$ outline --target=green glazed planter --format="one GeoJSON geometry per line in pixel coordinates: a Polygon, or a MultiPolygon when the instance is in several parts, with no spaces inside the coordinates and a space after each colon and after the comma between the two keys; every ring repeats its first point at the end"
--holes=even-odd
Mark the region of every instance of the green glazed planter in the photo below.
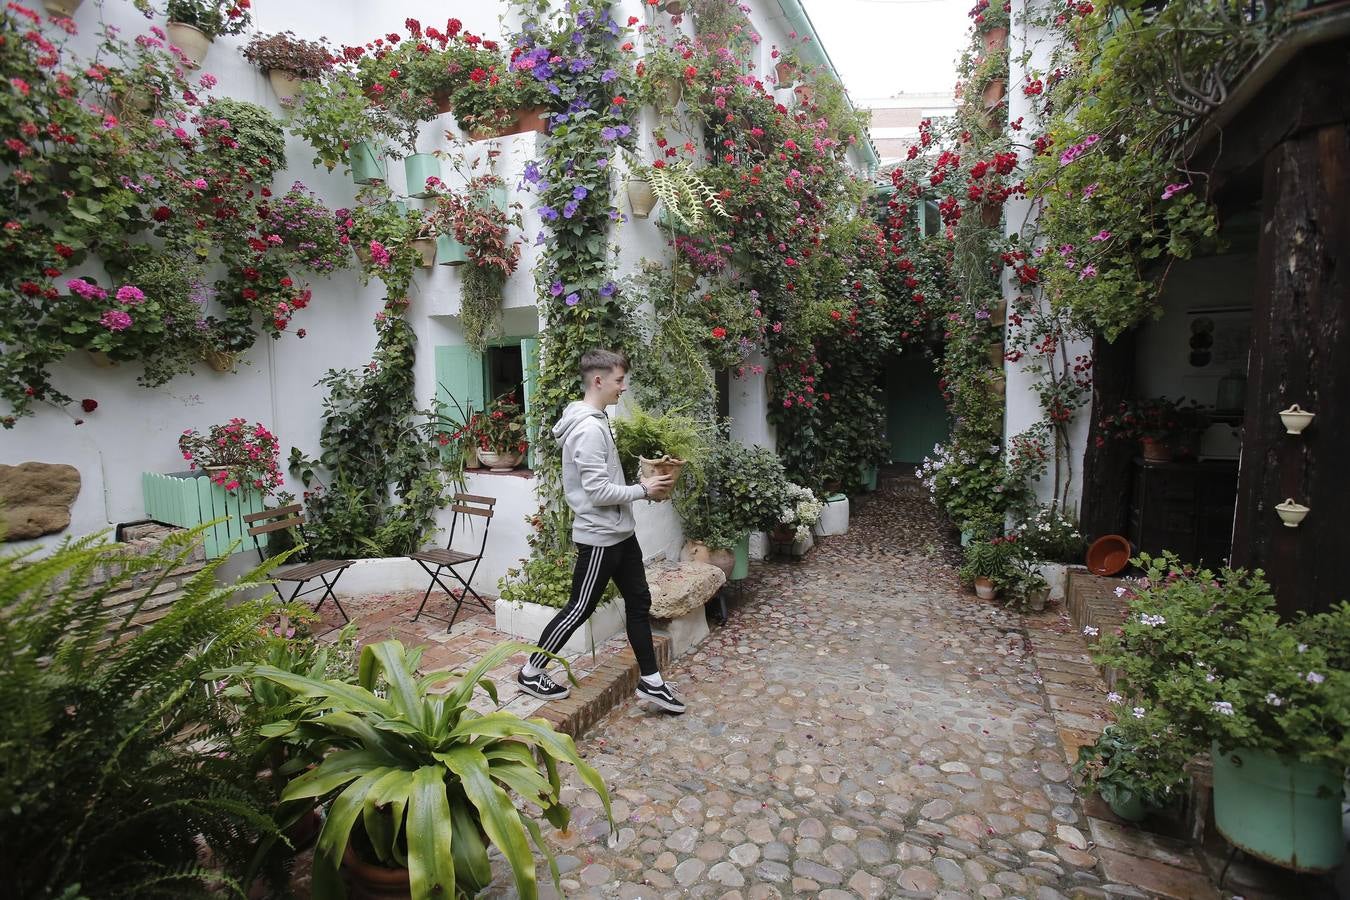
{"type": "Polygon", "coordinates": [[[1217,743],[1212,746],[1214,811],[1217,828],[1232,844],[1265,861],[1300,872],[1326,872],[1338,867],[1344,850],[1341,816],[1342,774],[1330,766],[1307,763],[1256,750],[1236,749],[1221,753],[1217,743]]]}
{"type": "Polygon", "coordinates": [[[440,161],[434,154],[418,153],[404,159],[404,164],[409,196],[417,198],[425,198],[433,196],[434,192],[427,190],[426,185],[427,179],[433,177],[439,179],[441,174],[440,161]]]}
{"type": "Polygon", "coordinates": [[[876,491],[878,484],[878,467],[875,465],[864,465],[860,467],[860,476],[864,489],[868,492],[872,492],[876,491]]]}
{"type": "Polygon", "coordinates": [[[466,247],[449,235],[442,235],[437,238],[437,262],[441,265],[460,265],[468,261],[466,247]]]}
{"type": "Polygon", "coordinates": [[[506,186],[497,186],[488,189],[475,200],[480,210],[491,206],[505,213],[508,205],[508,192],[506,186]]]}
{"type": "Polygon", "coordinates": [[[734,554],[734,565],[729,580],[741,580],[747,577],[749,566],[749,533],[741,535],[733,548],[734,554]]]}
{"type": "Polygon", "coordinates": [[[1114,801],[1108,800],[1107,804],[1115,815],[1124,820],[1131,822],[1138,822],[1143,820],[1150,811],[1142,799],[1133,795],[1130,799],[1122,801],[1114,801]]]}
{"type": "Polygon", "coordinates": [[[381,151],[367,142],[359,142],[352,145],[349,151],[349,163],[352,173],[353,180],[358,184],[370,184],[387,180],[387,173],[386,164],[381,151]]]}

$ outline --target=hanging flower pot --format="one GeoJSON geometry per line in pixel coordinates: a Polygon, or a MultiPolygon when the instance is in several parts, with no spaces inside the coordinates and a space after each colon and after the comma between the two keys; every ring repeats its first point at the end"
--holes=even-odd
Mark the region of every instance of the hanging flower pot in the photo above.
{"type": "Polygon", "coordinates": [[[644,178],[630,177],[626,183],[626,187],[631,211],[636,218],[647,218],[656,204],[656,197],[649,181],[644,178]]]}
{"type": "Polygon", "coordinates": [[[371,264],[372,256],[368,243],[357,241],[352,244],[353,249],[360,263],[367,267],[371,264]]]}
{"type": "Polygon", "coordinates": [[[986,52],[991,53],[997,52],[1002,50],[1007,47],[1008,32],[1008,28],[998,27],[990,29],[984,33],[983,38],[984,47],[986,52]]]}
{"type": "Polygon", "coordinates": [[[987,227],[996,227],[1001,223],[1003,214],[1002,206],[998,204],[986,203],[981,205],[980,212],[980,216],[981,224],[987,227]]]}
{"type": "Polygon", "coordinates": [[[794,91],[801,105],[807,105],[811,103],[813,98],[813,88],[811,85],[803,84],[795,87],[794,91]]]}
{"type": "Polygon", "coordinates": [[[441,265],[460,265],[468,261],[467,248],[463,244],[456,240],[450,235],[441,235],[435,240],[436,254],[436,261],[441,265]]]}
{"type": "Polygon", "coordinates": [[[135,113],[146,114],[153,110],[155,105],[155,98],[149,89],[141,86],[134,86],[113,94],[113,102],[119,118],[124,119],[135,113]]]}
{"type": "Polygon", "coordinates": [[[1327,872],[1337,867],[1345,850],[1341,824],[1342,771],[1329,765],[1308,763],[1258,750],[1239,748],[1222,753],[1217,743],[1212,746],[1214,813],[1217,828],[1232,844],[1267,862],[1302,872],[1327,872]]]}
{"type": "Polygon", "coordinates": [[[179,48],[187,59],[190,67],[195,68],[199,67],[208,54],[213,38],[194,26],[178,22],[169,22],[166,27],[167,35],[171,44],[179,48]]]}
{"type": "Polygon", "coordinates": [[[408,195],[417,198],[425,198],[433,196],[434,191],[428,189],[427,184],[428,179],[433,178],[439,180],[441,172],[440,161],[435,155],[427,153],[417,153],[404,158],[404,163],[408,195]]]}
{"type": "Polygon", "coordinates": [[[99,368],[110,368],[118,366],[118,362],[110,357],[106,352],[97,350],[87,350],[88,356],[93,365],[99,368]]]}
{"type": "Polygon", "coordinates": [[[654,80],[653,85],[657,95],[662,100],[664,108],[673,109],[681,102],[684,86],[684,82],[681,78],[663,77],[654,80]]]}
{"type": "Polygon", "coordinates": [[[43,6],[48,13],[53,16],[57,16],[72,17],[77,8],[81,5],[82,0],[43,0],[43,6]]]}
{"type": "Polygon", "coordinates": [[[987,358],[990,365],[1001,370],[1004,364],[1004,349],[1002,343],[990,343],[987,347],[987,358]]]}
{"type": "Polygon", "coordinates": [[[478,195],[475,199],[475,205],[481,209],[487,209],[494,208],[503,212],[507,210],[509,199],[508,191],[505,185],[492,185],[478,195]]]}
{"type": "Polygon", "coordinates": [[[363,141],[352,145],[349,151],[349,162],[354,182],[358,184],[370,184],[387,180],[387,172],[384,158],[381,152],[369,142],[363,141]]]}
{"type": "Polygon", "coordinates": [[[1146,462],[1170,462],[1172,458],[1172,450],[1170,444],[1161,439],[1146,437],[1140,439],[1141,453],[1146,462]]]}
{"type": "Polygon", "coordinates": [[[532,132],[544,133],[547,129],[547,119],[550,109],[546,106],[535,106],[521,110],[514,125],[506,134],[518,134],[532,132]]]}
{"type": "Polygon", "coordinates": [[[660,10],[671,15],[679,15],[683,13],[685,9],[685,5],[684,0],[662,0],[659,6],[660,10]]]}
{"type": "Polygon", "coordinates": [[[411,246],[419,252],[421,259],[419,265],[424,268],[430,268],[435,265],[437,257],[437,240],[432,238],[416,238],[411,241],[411,246]]]}
{"type": "Polygon", "coordinates": [[[1005,82],[1000,79],[995,79],[987,83],[982,93],[982,101],[985,109],[991,111],[995,109],[1003,99],[1005,91],[1005,82]]]}
{"type": "Polygon", "coordinates": [[[443,115],[452,112],[453,106],[450,93],[439,94],[433,95],[432,100],[437,110],[438,114],[443,115]]]}
{"type": "Polygon", "coordinates": [[[292,72],[280,69],[268,69],[267,73],[269,82],[280,106],[286,109],[293,107],[300,92],[301,86],[304,79],[292,72]]]}
{"type": "Polygon", "coordinates": [[[236,353],[212,348],[202,351],[202,357],[212,370],[222,373],[227,373],[234,370],[236,353]]]}
{"type": "Polygon", "coordinates": [[[797,66],[791,62],[785,61],[779,61],[775,67],[775,75],[777,82],[780,87],[786,86],[794,80],[797,70],[797,66]]]}

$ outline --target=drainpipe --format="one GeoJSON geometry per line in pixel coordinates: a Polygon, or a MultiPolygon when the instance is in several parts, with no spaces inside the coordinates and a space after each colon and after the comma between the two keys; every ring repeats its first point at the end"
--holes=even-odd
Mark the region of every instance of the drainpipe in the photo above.
{"type": "MultiPolygon", "coordinates": [[[[842,85],[843,81],[829,56],[800,0],[778,0],[778,4],[788,24],[801,36],[806,36],[811,39],[797,48],[799,53],[815,64],[827,68],[836,80],[842,85]]],[[[869,178],[874,175],[880,164],[880,160],[869,136],[864,134],[856,147],[862,152],[867,164],[867,174],[869,178]]],[[[851,108],[856,110],[850,98],[845,93],[845,98],[851,108]]]]}

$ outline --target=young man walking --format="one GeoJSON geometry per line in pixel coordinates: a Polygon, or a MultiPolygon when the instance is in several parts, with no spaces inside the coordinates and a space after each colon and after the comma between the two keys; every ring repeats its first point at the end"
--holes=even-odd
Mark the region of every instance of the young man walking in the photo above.
{"type": "MultiPolygon", "coordinates": [[[[624,391],[629,360],[621,353],[593,349],[582,356],[581,367],[584,399],[570,403],[552,430],[562,449],[562,476],[566,500],[574,515],[572,537],[578,550],[569,603],[545,627],[537,643],[543,649],[557,654],[571,636],[594,612],[611,578],[625,600],[628,638],[641,670],[636,696],[672,713],[684,713],[685,705],[663,679],[657,667],[650,624],[651,598],[630,504],[639,499],[665,499],[673,485],[674,475],[653,476],[633,486],[626,483],[605,409],[617,402],[624,391]]],[[[541,653],[533,653],[517,678],[522,690],[543,700],[567,698],[570,689],[552,680],[544,671],[549,659],[541,653]]]]}

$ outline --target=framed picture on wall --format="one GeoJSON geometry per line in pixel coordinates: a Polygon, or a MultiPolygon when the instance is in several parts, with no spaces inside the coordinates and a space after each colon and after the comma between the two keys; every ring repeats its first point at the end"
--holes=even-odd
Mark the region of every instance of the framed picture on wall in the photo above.
{"type": "Polygon", "coordinates": [[[1187,375],[1219,378],[1235,370],[1245,374],[1247,366],[1251,331],[1251,308],[1226,308],[1191,309],[1187,311],[1187,375]]]}

